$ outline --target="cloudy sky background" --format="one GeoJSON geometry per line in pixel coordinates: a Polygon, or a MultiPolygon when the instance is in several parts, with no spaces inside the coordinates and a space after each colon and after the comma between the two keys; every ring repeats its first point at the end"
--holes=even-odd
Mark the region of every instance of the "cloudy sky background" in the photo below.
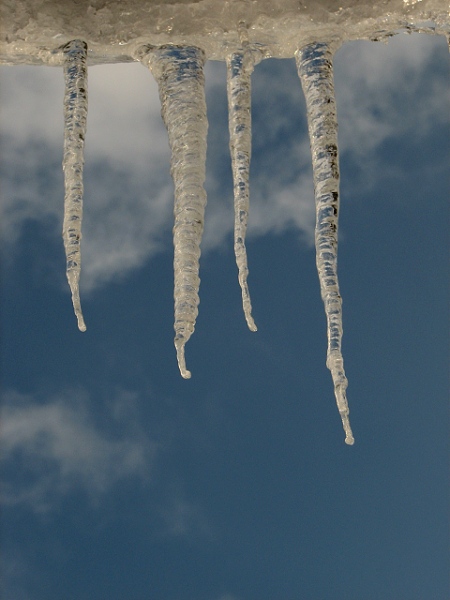
{"type": "Polygon", "coordinates": [[[256,67],[253,79],[253,148],[248,248],[251,292],[258,333],[246,330],[232,244],[233,215],[224,63],[208,63],[206,72],[209,127],[207,173],[208,200],[201,263],[200,316],[185,352],[193,380],[180,379],[173,345],[172,196],[168,146],[155,83],[147,70],[137,63],[89,68],[89,108],[86,150],[81,299],[88,331],[78,332],[65,276],[62,225],[63,78],[61,68],[1,67],[2,189],[2,353],[3,535],[5,600],[158,599],[164,600],[391,599],[443,600],[448,597],[448,437],[447,433],[448,293],[448,177],[450,126],[449,57],[445,38],[423,35],[399,36],[385,44],[361,42],[344,45],[335,57],[335,74],[341,158],[341,207],[339,268],[344,307],[344,346],[355,447],[346,447],[326,362],[326,331],[313,250],[314,202],[305,106],[293,60],[267,60],[256,67]]]}

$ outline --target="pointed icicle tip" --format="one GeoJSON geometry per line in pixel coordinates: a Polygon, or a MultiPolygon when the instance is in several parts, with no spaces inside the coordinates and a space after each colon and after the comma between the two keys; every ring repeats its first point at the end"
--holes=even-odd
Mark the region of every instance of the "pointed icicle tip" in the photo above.
{"type": "Polygon", "coordinates": [[[83,315],[77,315],[77,318],[78,328],[81,332],[85,332],[87,329],[83,317],[83,315]]]}
{"type": "Polygon", "coordinates": [[[78,329],[83,332],[87,330],[85,323],[81,307],[81,303],[80,299],[78,278],[76,272],[72,271],[67,271],[67,277],[70,289],[72,296],[72,302],[74,310],[75,315],[77,319],[78,329]]]}
{"type": "Polygon", "coordinates": [[[354,445],[355,440],[352,431],[349,420],[348,412],[347,414],[341,414],[341,417],[344,430],[346,435],[345,439],[345,443],[348,445],[354,445]]]}
{"type": "Polygon", "coordinates": [[[350,423],[349,418],[349,411],[347,399],[346,394],[346,380],[344,384],[335,384],[335,394],[336,400],[345,434],[346,434],[345,441],[346,445],[353,445],[355,440],[353,434],[350,423]]]}
{"type": "Polygon", "coordinates": [[[191,372],[186,368],[185,355],[185,347],[184,343],[180,344],[175,343],[178,364],[181,375],[184,379],[191,379],[191,372]]]}
{"type": "Polygon", "coordinates": [[[345,443],[348,445],[354,445],[354,437],[350,435],[347,435],[345,439],[345,443]]]}
{"type": "MultiPolygon", "coordinates": [[[[85,332],[87,328],[85,324],[84,318],[80,307],[80,310],[75,309],[75,313],[77,320],[78,328],[81,332],[85,332]]],[[[73,298],[72,300],[75,308],[75,306],[75,299],[73,298]]],[[[79,298],[78,301],[79,303],[79,298]]]]}

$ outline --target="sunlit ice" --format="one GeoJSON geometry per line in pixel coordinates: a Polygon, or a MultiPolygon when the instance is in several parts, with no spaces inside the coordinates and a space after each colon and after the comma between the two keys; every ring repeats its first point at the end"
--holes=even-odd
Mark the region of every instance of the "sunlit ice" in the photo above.
{"type": "Polygon", "coordinates": [[[338,117],[334,94],[333,55],[345,42],[358,39],[386,42],[394,35],[406,31],[449,36],[449,10],[442,0],[423,2],[399,0],[378,6],[363,2],[356,5],[348,0],[337,5],[329,0],[299,3],[289,0],[283,2],[239,0],[227,2],[207,1],[178,3],[130,1],[124,6],[122,2],[85,1],[69,7],[58,2],[29,2],[4,3],[0,49],[0,61],[6,64],[44,64],[62,68],[65,83],[63,168],[65,185],[63,235],[66,254],[66,270],[79,330],[86,331],[80,298],[84,147],[88,124],[88,67],[96,64],[139,61],[150,71],[158,84],[162,116],[168,134],[174,190],[174,262],[175,346],[181,375],[187,379],[192,376],[186,365],[185,346],[194,330],[198,313],[200,280],[199,262],[206,204],[205,175],[207,122],[204,86],[204,67],[207,60],[226,61],[228,75],[229,141],[234,187],[234,245],[244,313],[250,331],[258,330],[253,318],[248,279],[249,269],[245,245],[247,224],[251,218],[249,177],[251,153],[251,75],[255,65],[268,58],[295,58],[306,102],[314,181],[316,213],[315,243],[317,267],[326,316],[328,337],[327,365],[332,374],[337,404],[348,444],[354,444],[346,395],[347,384],[342,354],[342,308],[337,269],[339,206],[339,155],[337,137],[338,117]]]}

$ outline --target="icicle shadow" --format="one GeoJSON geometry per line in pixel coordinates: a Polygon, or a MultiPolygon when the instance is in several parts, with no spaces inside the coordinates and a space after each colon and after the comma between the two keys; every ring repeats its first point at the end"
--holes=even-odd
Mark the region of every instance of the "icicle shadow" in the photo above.
{"type": "Polygon", "coordinates": [[[86,327],[82,313],[79,292],[79,281],[81,269],[81,255],[80,251],[83,202],[83,183],[84,145],[86,132],[87,110],[87,46],[85,42],[80,40],[73,40],[63,48],[64,60],[65,93],[64,100],[64,147],[63,164],[65,193],[64,206],[63,237],[66,255],[66,273],[72,296],[72,302],[80,331],[85,331],[86,327]]]}
{"type": "Polygon", "coordinates": [[[185,344],[193,333],[198,312],[200,279],[199,272],[200,245],[203,231],[206,194],[203,184],[205,179],[206,145],[208,127],[206,109],[203,68],[206,57],[202,49],[191,47],[164,46],[156,49],[149,47],[141,49],[139,56],[142,63],[149,67],[158,84],[161,103],[161,112],[168,134],[171,151],[171,172],[175,187],[174,228],[174,259],[175,343],[179,368],[183,378],[191,378],[191,373],[186,369],[185,356],[185,344]]]}
{"type": "Polygon", "coordinates": [[[321,292],[327,318],[328,341],[327,366],[331,371],[337,404],[346,436],[345,443],[352,445],[354,440],[349,420],[349,410],[346,396],[347,380],[344,369],[341,350],[342,332],[342,301],[339,291],[337,267],[339,193],[339,174],[337,132],[337,122],[333,78],[333,53],[327,43],[312,43],[296,52],[297,67],[307,105],[308,126],[312,156],[316,209],[316,226],[315,230],[316,260],[320,283],[321,292]]]}
{"type": "Polygon", "coordinates": [[[251,313],[252,309],[250,295],[247,281],[248,275],[248,266],[245,241],[249,211],[249,175],[251,155],[251,76],[254,66],[262,58],[248,49],[244,49],[227,57],[227,86],[229,118],[230,152],[231,156],[234,188],[234,209],[235,213],[234,232],[234,247],[238,272],[238,277],[242,292],[243,309],[247,324],[251,331],[258,331],[251,313]]]}

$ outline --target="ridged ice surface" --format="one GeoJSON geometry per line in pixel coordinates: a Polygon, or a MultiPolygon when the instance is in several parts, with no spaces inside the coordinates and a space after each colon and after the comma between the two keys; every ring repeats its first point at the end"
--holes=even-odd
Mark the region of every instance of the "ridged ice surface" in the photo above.
{"type": "Polygon", "coordinates": [[[336,399],[346,436],[346,444],[353,444],[354,440],[349,421],[349,410],[346,396],[347,380],[345,374],[341,349],[342,335],[342,301],[339,291],[337,265],[339,194],[339,174],[336,107],[335,103],[332,60],[334,55],[326,43],[313,43],[296,52],[297,66],[307,105],[308,126],[312,156],[316,209],[316,226],[315,231],[316,261],[320,282],[321,295],[324,303],[327,320],[328,340],[327,365],[332,375],[336,399]]]}
{"type": "Polygon", "coordinates": [[[11,64],[62,64],[60,46],[73,39],[85,39],[89,48],[89,64],[129,62],[141,46],[147,44],[160,47],[167,44],[202,48],[209,59],[223,60],[241,45],[241,36],[236,24],[244,20],[250,43],[266,46],[268,56],[279,58],[291,58],[298,47],[319,40],[384,39],[399,28],[449,35],[449,0],[273,0],[78,0],[74,1],[50,0],[3,0],[0,4],[0,62],[11,64]]]}
{"type": "Polygon", "coordinates": [[[186,369],[185,356],[185,345],[193,332],[198,311],[200,278],[199,270],[200,245],[204,224],[204,212],[206,204],[206,193],[203,186],[205,179],[206,145],[208,125],[207,121],[203,69],[205,58],[203,50],[193,47],[180,47],[168,46],[154,50],[150,49],[140,60],[149,66],[158,84],[161,103],[161,114],[167,129],[171,151],[171,172],[175,187],[174,226],[173,232],[174,242],[174,262],[175,344],[180,372],[184,378],[191,378],[191,373],[186,369]]]}
{"type": "Polygon", "coordinates": [[[247,280],[248,276],[248,265],[245,241],[249,212],[249,178],[251,151],[251,75],[255,61],[254,54],[249,50],[234,53],[227,58],[227,85],[229,117],[230,153],[231,154],[234,191],[234,210],[235,214],[234,235],[234,247],[238,272],[238,277],[242,292],[243,310],[249,330],[256,331],[257,327],[251,314],[252,308],[247,280]]]}
{"type": "Polygon", "coordinates": [[[87,48],[86,43],[77,39],[68,43],[64,49],[64,71],[65,85],[64,108],[64,148],[63,163],[65,194],[64,205],[63,238],[66,255],[66,273],[72,295],[72,301],[79,329],[85,331],[86,327],[82,313],[79,292],[79,283],[81,268],[81,256],[80,251],[83,204],[83,183],[84,145],[86,132],[87,110],[87,68],[86,64],[87,48]]]}

